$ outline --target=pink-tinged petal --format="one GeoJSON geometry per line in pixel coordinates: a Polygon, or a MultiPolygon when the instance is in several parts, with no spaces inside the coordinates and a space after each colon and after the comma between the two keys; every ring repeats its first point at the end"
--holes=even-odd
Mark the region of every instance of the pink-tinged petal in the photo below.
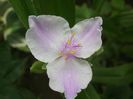
{"type": "Polygon", "coordinates": [[[42,15],[38,16],[30,16],[29,19],[29,28],[26,34],[26,39],[28,46],[30,49],[35,58],[39,60],[44,62],[48,62],[52,61],[58,57],[59,57],[59,53],[58,51],[62,43],[66,37],[70,32],[70,30],[68,22],[64,19],[60,17],[56,16],[45,15],[42,15]]]}
{"type": "Polygon", "coordinates": [[[50,63],[48,63],[47,67],[46,65],[47,69],[47,73],[50,80],[49,84],[50,88],[54,90],[65,94],[66,99],[74,99],[81,90],[81,89],[85,89],[91,80],[92,78],[92,71],[90,65],[87,61],[75,58],[73,58],[66,60],[63,58],[59,58],[54,61],[50,63]]]}
{"type": "Polygon", "coordinates": [[[78,54],[75,56],[83,58],[87,58],[89,57],[99,49],[100,49],[100,48],[102,44],[101,36],[102,26],[101,28],[102,22],[102,18],[100,17],[94,17],[96,18],[87,19],[80,22],[75,25],[72,29],[72,31],[76,33],[76,38],[79,42],[81,46],[79,52],[78,50],[78,54]]]}

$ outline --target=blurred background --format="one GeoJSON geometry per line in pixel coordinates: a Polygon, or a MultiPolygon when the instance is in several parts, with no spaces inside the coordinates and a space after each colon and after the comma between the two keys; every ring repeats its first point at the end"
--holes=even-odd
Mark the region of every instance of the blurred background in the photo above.
{"type": "Polygon", "coordinates": [[[51,90],[48,85],[48,80],[45,69],[42,69],[42,67],[45,68],[45,64],[36,60],[31,54],[26,44],[25,39],[25,34],[28,27],[27,19],[29,15],[52,14],[61,16],[65,18],[69,21],[71,27],[77,22],[84,19],[93,17],[97,16],[101,16],[103,19],[103,33],[102,37],[103,41],[103,47],[91,57],[86,59],[93,64],[93,79],[89,85],[87,89],[83,90],[76,99],[133,99],[133,0],[75,0],[77,1],[71,0],[25,0],[0,0],[0,99],[64,99],[63,94],[58,93],[51,90]]]}

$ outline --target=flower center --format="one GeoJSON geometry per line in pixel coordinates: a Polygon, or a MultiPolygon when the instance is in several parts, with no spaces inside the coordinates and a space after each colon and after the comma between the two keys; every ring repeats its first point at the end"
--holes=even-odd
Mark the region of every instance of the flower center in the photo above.
{"type": "Polygon", "coordinates": [[[72,36],[68,39],[64,45],[64,46],[60,53],[61,55],[62,56],[63,56],[66,61],[68,58],[72,58],[76,56],[74,55],[78,53],[79,46],[80,47],[81,47],[80,43],[76,42],[78,41],[74,39],[75,33],[72,33],[72,36]]]}

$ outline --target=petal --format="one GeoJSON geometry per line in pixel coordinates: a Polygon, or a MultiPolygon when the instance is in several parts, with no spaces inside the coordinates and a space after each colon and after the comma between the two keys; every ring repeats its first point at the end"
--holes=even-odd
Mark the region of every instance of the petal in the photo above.
{"type": "Polygon", "coordinates": [[[87,19],[80,22],[75,25],[72,29],[72,31],[76,33],[76,37],[79,42],[81,46],[78,54],[76,55],[77,57],[86,58],[90,57],[91,55],[99,49],[100,49],[100,48],[102,44],[101,36],[102,26],[101,28],[102,22],[102,18],[100,17],[94,17],[96,18],[87,19]]]}
{"type": "Polygon", "coordinates": [[[64,39],[69,33],[70,30],[68,22],[64,19],[60,17],[47,15],[42,15],[38,16],[30,16],[29,19],[29,28],[26,34],[26,40],[29,47],[31,51],[35,58],[39,60],[44,62],[48,62],[52,61],[58,57],[59,56],[58,51],[60,46],[64,39]]]}
{"type": "Polygon", "coordinates": [[[64,92],[66,99],[74,99],[81,90],[81,89],[85,89],[90,81],[91,81],[92,77],[92,71],[90,66],[87,61],[78,59],[76,58],[66,60],[63,58],[59,58],[54,61],[50,63],[48,63],[47,67],[46,65],[47,69],[47,73],[50,80],[49,85],[51,88],[52,89],[59,92],[63,93],[64,92]]]}

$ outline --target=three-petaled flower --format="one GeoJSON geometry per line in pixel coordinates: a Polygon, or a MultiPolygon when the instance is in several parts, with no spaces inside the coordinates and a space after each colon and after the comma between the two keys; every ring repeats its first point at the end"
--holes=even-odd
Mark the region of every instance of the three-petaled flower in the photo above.
{"type": "Polygon", "coordinates": [[[102,19],[101,17],[97,17],[89,19],[84,20],[78,23],[73,27],[70,29],[68,22],[63,18],[58,16],[45,15],[41,15],[39,16],[30,16],[29,19],[29,28],[26,34],[26,39],[28,46],[30,49],[34,57],[40,61],[48,63],[46,67],[47,69],[47,73],[50,80],[49,83],[50,88],[54,90],[65,94],[66,99],[74,99],[81,90],[81,89],[85,89],[91,80],[92,78],[92,72],[90,64],[85,60],[82,60],[89,57],[100,48],[102,44],[101,36],[102,26],[101,28],[102,23],[102,19]],[[79,59],[79,58],[83,58],[84,59],[79,59]]]}

